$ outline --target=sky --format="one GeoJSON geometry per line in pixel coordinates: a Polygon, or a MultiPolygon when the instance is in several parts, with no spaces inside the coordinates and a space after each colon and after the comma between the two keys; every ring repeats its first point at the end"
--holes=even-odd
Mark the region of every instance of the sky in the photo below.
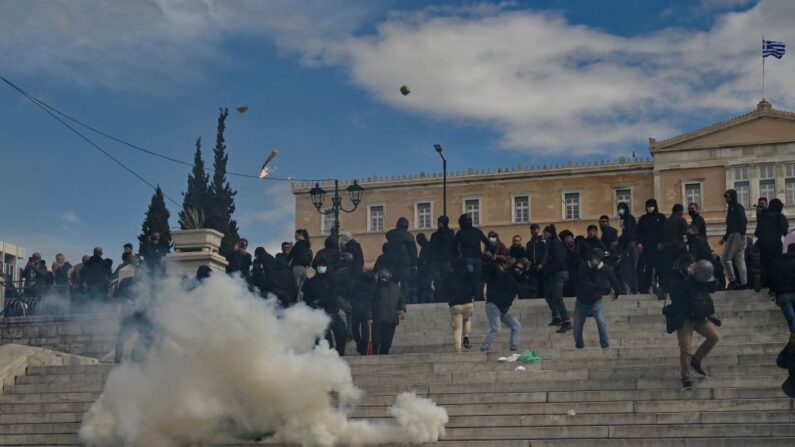
{"type": "MultiPolygon", "coordinates": [[[[196,138],[202,137],[204,160],[210,166],[219,107],[230,107],[226,136],[230,170],[255,174],[271,149],[279,148],[274,176],[347,179],[441,171],[433,143],[443,144],[450,171],[616,158],[633,154],[648,156],[648,137],[664,139],[751,111],[761,98],[761,37],[795,45],[795,2],[734,0],[668,1],[651,0],[459,2],[309,0],[300,2],[227,0],[43,1],[7,0],[0,3],[0,73],[49,105],[109,134],[173,158],[191,161],[196,138]],[[412,91],[407,97],[398,91],[405,83],[412,91]],[[243,115],[233,108],[249,106],[243,115]]],[[[147,184],[132,176],[6,85],[0,83],[0,182],[5,193],[0,213],[0,239],[42,252],[49,262],[58,251],[74,262],[99,244],[118,264],[123,243],[136,239],[152,192],[147,184]]],[[[238,191],[235,217],[252,246],[276,247],[281,240],[291,239],[295,207],[289,183],[230,177],[231,186],[238,191]]],[[[151,157],[90,133],[86,135],[180,204],[190,168],[151,157]]],[[[795,110],[795,90],[787,87],[795,55],[766,61],[767,97],[777,109],[795,110]]],[[[168,204],[176,228],[177,205],[168,204]]]]}

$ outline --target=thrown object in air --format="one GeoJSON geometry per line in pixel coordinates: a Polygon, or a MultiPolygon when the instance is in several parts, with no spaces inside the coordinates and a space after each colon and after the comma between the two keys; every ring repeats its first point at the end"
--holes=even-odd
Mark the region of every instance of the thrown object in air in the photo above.
{"type": "Polygon", "coordinates": [[[400,87],[400,91],[402,95],[406,96],[410,93],[410,89],[405,85],[404,85],[400,87]]]}
{"type": "Polygon", "coordinates": [[[242,114],[243,113],[247,112],[249,108],[248,106],[241,106],[236,108],[237,111],[242,114]]]}
{"type": "Polygon", "coordinates": [[[278,149],[273,149],[267,158],[262,166],[259,176],[260,179],[264,178],[268,176],[270,172],[270,167],[269,169],[268,165],[275,157],[278,153],[278,149]]]}

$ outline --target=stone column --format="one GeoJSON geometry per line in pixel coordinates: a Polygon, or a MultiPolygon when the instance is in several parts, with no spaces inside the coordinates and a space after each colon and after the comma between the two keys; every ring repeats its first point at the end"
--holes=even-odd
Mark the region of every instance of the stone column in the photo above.
{"type": "Polygon", "coordinates": [[[179,230],[172,231],[172,238],[174,245],[174,252],[167,254],[165,261],[167,273],[171,275],[178,275],[195,276],[198,267],[202,265],[208,265],[212,270],[224,272],[228,263],[226,259],[220,255],[219,251],[223,234],[213,229],[206,229],[179,230]]]}

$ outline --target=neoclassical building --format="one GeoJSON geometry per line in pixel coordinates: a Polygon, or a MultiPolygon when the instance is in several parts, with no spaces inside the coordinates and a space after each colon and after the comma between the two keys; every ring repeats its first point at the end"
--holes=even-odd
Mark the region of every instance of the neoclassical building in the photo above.
{"type": "MultiPolygon", "coordinates": [[[[460,213],[468,213],[483,231],[494,230],[508,243],[514,234],[520,234],[525,241],[529,236],[529,223],[555,224],[558,230],[567,229],[584,235],[587,225],[596,223],[600,214],[615,216],[618,202],[629,202],[636,217],[643,213],[645,201],[652,196],[659,201],[661,210],[667,214],[675,203],[698,203],[708,224],[708,235],[714,248],[719,249],[717,242],[724,229],[725,204],[721,194],[727,189],[734,188],[748,211],[750,230],[755,225],[754,205],[759,197],[780,198],[785,204],[785,214],[795,216],[795,113],[776,110],[764,99],[753,111],[710,126],[660,141],[650,138],[648,147],[653,159],[625,159],[596,162],[486,170],[473,169],[448,174],[446,208],[454,226],[460,213]]],[[[340,215],[341,231],[350,231],[362,245],[367,263],[372,264],[380,253],[386,231],[393,228],[399,217],[408,217],[413,232],[431,234],[443,207],[442,174],[421,174],[387,178],[375,177],[359,180],[365,191],[362,202],[354,213],[340,215]]],[[[319,214],[313,205],[309,192],[315,184],[293,183],[293,190],[296,200],[296,228],[307,228],[316,252],[330,231],[334,219],[319,214]]],[[[333,191],[333,184],[320,185],[327,191],[333,191]]]]}

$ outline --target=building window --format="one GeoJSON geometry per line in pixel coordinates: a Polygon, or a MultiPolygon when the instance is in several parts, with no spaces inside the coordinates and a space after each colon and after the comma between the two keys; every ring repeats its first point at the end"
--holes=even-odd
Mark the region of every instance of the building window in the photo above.
{"type": "Polygon", "coordinates": [[[368,213],[369,217],[368,222],[368,232],[384,232],[385,212],[384,205],[370,205],[368,208],[368,213]]]}
{"type": "Polygon", "coordinates": [[[770,200],[776,197],[775,190],[775,173],[773,164],[765,164],[759,166],[759,184],[760,198],[763,197],[770,200]]]}
{"type": "Polygon", "coordinates": [[[515,196],[513,199],[513,213],[514,217],[513,222],[517,224],[526,224],[530,222],[530,198],[526,194],[521,196],[515,196]]]}
{"type": "Polygon", "coordinates": [[[736,190],[738,197],[738,202],[747,209],[750,208],[750,194],[749,171],[748,166],[739,166],[733,168],[734,176],[734,189],[736,190]]]}
{"type": "Polygon", "coordinates": [[[791,206],[795,206],[795,163],[785,164],[785,196],[786,205],[791,206]]]}
{"type": "Polygon", "coordinates": [[[417,229],[428,229],[432,228],[432,207],[431,202],[417,202],[416,207],[415,224],[417,229]]]}
{"type": "MultiPolygon", "coordinates": [[[[330,235],[334,224],[334,214],[330,212],[321,216],[321,235],[330,235]]],[[[332,211],[329,209],[325,211],[332,211]]]]}
{"type": "Polygon", "coordinates": [[[684,183],[684,206],[687,207],[691,203],[695,203],[700,211],[703,207],[702,206],[702,202],[701,183],[684,183]]]}
{"type": "Polygon", "coordinates": [[[480,226],[480,198],[473,198],[471,199],[465,199],[463,204],[464,206],[464,213],[470,216],[472,220],[474,226],[480,226]]]}
{"type": "Polygon", "coordinates": [[[565,208],[564,217],[565,220],[580,220],[580,192],[570,192],[568,193],[564,193],[564,204],[565,208]]]}
{"type": "Polygon", "coordinates": [[[616,213],[618,204],[622,203],[626,203],[631,213],[633,209],[632,204],[632,192],[631,188],[615,188],[615,197],[616,213]]]}

